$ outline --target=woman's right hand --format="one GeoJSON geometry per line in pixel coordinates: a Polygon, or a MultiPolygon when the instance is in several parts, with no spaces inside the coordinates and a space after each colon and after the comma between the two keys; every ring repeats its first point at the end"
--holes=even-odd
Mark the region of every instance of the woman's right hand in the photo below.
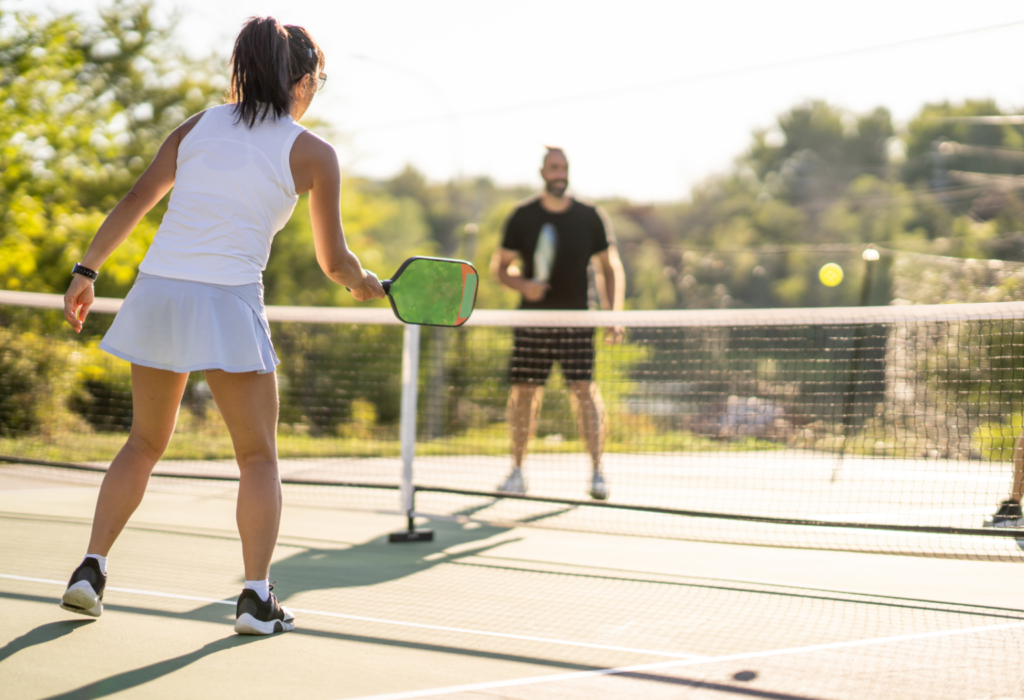
{"type": "Polygon", "coordinates": [[[367,301],[378,298],[384,298],[386,295],[380,281],[374,273],[364,269],[363,271],[363,278],[361,284],[350,287],[350,292],[357,301],[367,301]]]}

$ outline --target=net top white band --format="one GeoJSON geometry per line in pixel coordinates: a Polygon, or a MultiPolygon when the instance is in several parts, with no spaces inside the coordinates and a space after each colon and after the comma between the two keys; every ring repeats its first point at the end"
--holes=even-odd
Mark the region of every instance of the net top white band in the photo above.
{"type": "MultiPolygon", "coordinates": [[[[745,326],[836,325],[911,322],[943,322],[1024,319],[1024,302],[1000,302],[996,303],[928,305],[897,305],[877,307],[850,307],[629,311],[569,311],[475,310],[466,326],[594,327],[622,326],[627,327],[720,327],[745,326]]],[[[341,323],[396,325],[401,323],[388,308],[266,306],[268,320],[278,322],[341,323]]],[[[0,291],[0,305],[42,308],[62,310],[64,306],[62,295],[9,291],[0,291]]],[[[123,300],[97,297],[91,311],[98,313],[117,313],[123,300]]]]}

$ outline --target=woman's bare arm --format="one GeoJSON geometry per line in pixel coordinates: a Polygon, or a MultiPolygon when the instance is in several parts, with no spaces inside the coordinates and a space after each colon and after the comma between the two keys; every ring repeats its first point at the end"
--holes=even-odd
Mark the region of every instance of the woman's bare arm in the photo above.
{"type": "MultiPolygon", "coordinates": [[[[150,165],[121,201],[114,208],[97,231],[81,263],[85,267],[98,271],[111,254],[130,234],[142,219],[167,193],[174,185],[179,144],[201,118],[201,113],[194,116],[173,131],[164,141],[150,165]]],[[[66,321],[79,333],[94,299],[93,289],[91,281],[79,275],[74,275],[64,298],[66,321]]]]}
{"type": "Polygon", "coordinates": [[[386,296],[379,281],[374,274],[363,269],[357,256],[347,247],[340,215],[341,172],[336,152],[332,146],[310,132],[305,132],[297,138],[291,153],[290,162],[297,193],[310,192],[309,204],[316,256],[320,267],[331,280],[347,287],[359,302],[386,296]]]}

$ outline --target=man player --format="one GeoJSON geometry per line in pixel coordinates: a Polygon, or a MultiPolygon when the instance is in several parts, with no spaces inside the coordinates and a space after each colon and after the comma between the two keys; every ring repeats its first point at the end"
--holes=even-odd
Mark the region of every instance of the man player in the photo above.
{"type": "MultiPolygon", "coordinates": [[[[622,310],[625,276],[605,213],[568,195],[568,160],[561,148],[548,147],[540,173],[545,183],[543,192],[519,205],[506,222],[502,244],[494,256],[492,271],[502,284],[522,294],[521,309],[588,310],[588,268],[592,262],[600,308],[622,310]]],[[[594,328],[516,328],[509,375],[512,384],[507,413],[511,431],[513,469],[498,490],[510,493],[525,493],[527,486],[521,470],[530,437],[535,433],[546,380],[554,362],[558,360],[574,400],[580,432],[592,461],[591,497],[600,500],[608,499],[608,488],[600,467],[606,426],[604,409],[597,386],[592,381],[594,350],[594,328]]],[[[616,342],[621,338],[621,328],[608,329],[605,341],[616,342]]]]}

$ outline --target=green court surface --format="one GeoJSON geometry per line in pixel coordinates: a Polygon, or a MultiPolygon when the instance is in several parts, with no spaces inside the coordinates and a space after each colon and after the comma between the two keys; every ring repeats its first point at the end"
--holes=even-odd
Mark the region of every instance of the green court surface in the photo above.
{"type": "Polygon", "coordinates": [[[297,614],[297,631],[260,639],[233,635],[233,600],[241,588],[241,552],[234,524],[233,484],[197,491],[152,489],[112,553],[104,616],[96,620],[70,615],[56,605],[64,584],[84,552],[96,491],[95,482],[68,479],[58,470],[0,465],[0,696],[7,700],[31,698],[420,698],[494,699],[499,698],[955,698],[961,700],[1024,698],[1024,573],[1022,564],[718,544],[521,527],[500,527],[451,519],[433,522],[434,543],[388,544],[386,535],[402,526],[399,516],[365,509],[287,502],[272,574],[280,599],[297,614]]]}

